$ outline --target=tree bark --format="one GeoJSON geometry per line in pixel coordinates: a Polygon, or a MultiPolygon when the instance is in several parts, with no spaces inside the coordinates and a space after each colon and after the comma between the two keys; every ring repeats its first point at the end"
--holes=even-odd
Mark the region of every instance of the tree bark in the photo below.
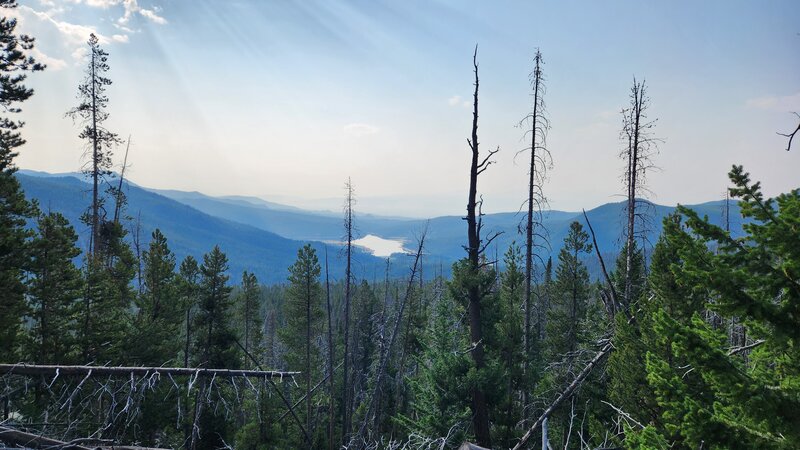
{"type": "MultiPolygon", "coordinates": [[[[474,75],[473,116],[470,146],[471,150],[471,162],[469,180],[469,188],[466,220],[468,227],[468,262],[471,276],[477,276],[480,270],[480,219],[478,215],[477,183],[479,173],[486,167],[488,159],[482,165],[479,161],[478,120],[478,104],[479,82],[476,46],[473,58],[474,75]]],[[[477,370],[485,368],[482,326],[481,307],[482,294],[479,287],[476,283],[470,283],[468,289],[468,318],[471,341],[474,347],[471,354],[477,370]]],[[[471,405],[473,429],[477,443],[484,447],[491,448],[491,440],[489,426],[488,407],[483,389],[479,386],[472,390],[472,401],[471,405]]]]}

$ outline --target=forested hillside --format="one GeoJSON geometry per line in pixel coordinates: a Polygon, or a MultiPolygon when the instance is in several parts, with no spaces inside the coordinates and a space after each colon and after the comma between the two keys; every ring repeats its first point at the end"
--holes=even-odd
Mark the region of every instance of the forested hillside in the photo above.
{"type": "MultiPolygon", "coordinates": [[[[449,162],[461,175],[465,214],[420,220],[359,213],[355,179],[342,172],[342,211],[309,211],[247,196],[212,197],[195,192],[148,189],[128,181],[131,141],[110,118],[132,106],[115,104],[113,48],[138,32],[131,18],[167,25],[161,7],[130,2],[41,2],[47,17],[78,7],[125,10],[110,26],[122,33],[108,36],[51,19],[59,29],[86,35],[75,55],[82,69],[73,106],[67,110],[36,110],[39,114],[70,119],[82,148],[69,149],[81,163],[79,176],[19,172],[20,153],[42,149],[26,143],[27,124],[19,118],[33,97],[32,81],[43,71],[74,70],[41,52],[38,41],[18,28],[34,9],[15,0],[0,0],[0,285],[0,448],[49,449],[407,449],[800,449],[800,187],[772,196],[765,194],[776,179],[754,180],[744,165],[730,165],[724,194],[705,203],[672,207],[655,204],[650,179],[668,145],[658,107],[675,99],[651,97],[651,82],[635,77],[619,97],[617,172],[602,173],[600,163],[587,174],[568,174],[589,192],[599,177],[620,178],[620,201],[577,212],[549,210],[550,179],[558,168],[553,156],[569,150],[548,139],[552,127],[545,50],[535,49],[529,62],[529,89],[516,93],[528,100],[513,131],[524,148],[505,152],[483,129],[495,120],[498,78],[484,77],[485,65],[500,64],[474,47],[463,62],[471,95],[447,103],[465,111],[461,152],[449,162]],[[527,182],[513,187],[523,205],[518,212],[486,214],[490,176],[504,158],[523,166],[527,182]],[[404,250],[385,259],[370,255],[357,240],[367,234],[403,241],[404,250]]],[[[793,129],[780,131],[781,148],[753,148],[781,166],[798,152],[793,129]]],[[[297,166],[317,174],[336,170],[334,164],[297,159],[297,166]]],[[[204,92],[251,98],[228,80],[204,92]]],[[[354,136],[374,135],[378,128],[358,123],[345,127],[354,136]]],[[[411,166],[408,185],[424,177],[425,166],[411,166]]],[[[183,122],[168,123],[165,146],[183,122]]],[[[36,96],[56,96],[46,85],[37,85],[36,96]]],[[[141,93],[142,85],[115,85],[119,90],[141,93]]],[[[214,162],[220,169],[239,160],[220,158],[214,162]]],[[[232,112],[209,100],[219,116],[232,112]]],[[[225,134],[225,144],[235,152],[234,138],[225,134]]]]}

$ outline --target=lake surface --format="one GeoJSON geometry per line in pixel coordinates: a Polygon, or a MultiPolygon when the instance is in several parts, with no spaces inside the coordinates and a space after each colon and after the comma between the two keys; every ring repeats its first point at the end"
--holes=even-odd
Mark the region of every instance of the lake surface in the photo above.
{"type": "Polygon", "coordinates": [[[361,238],[353,241],[354,244],[370,251],[375,257],[387,257],[397,253],[409,253],[403,246],[403,240],[396,240],[386,239],[370,234],[369,234],[361,238]]]}

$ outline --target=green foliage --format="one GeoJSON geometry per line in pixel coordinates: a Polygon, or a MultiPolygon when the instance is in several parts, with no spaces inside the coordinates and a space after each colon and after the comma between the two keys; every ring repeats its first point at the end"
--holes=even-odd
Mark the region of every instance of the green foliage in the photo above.
{"type": "Polygon", "coordinates": [[[80,299],[83,294],[83,279],[80,271],[72,262],[81,252],[75,245],[77,236],[73,228],[60,213],[40,214],[37,223],[37,233],[28,248],[31,259],[28,280],[28,315],[33,322],[27,336],[25,351],[28,361],[39,364],[63,364],[73,361],[76,356],[77,348],[74,333],[77,309],[80,299]]]}
{"type": "Polygon", "coordinates": [[[167,240],[157,228],[153,233],[148,249],[143,252],[144,266],[142,280],[143,287],[141,295],[137,297],[136,304],[138,311],[134,319],[133,336],[129,356],[138,364],[149,366],[160,366],[166,364],[177,356],[179,341],[175,339],[181,320],[181,313],[174,270],[176,262],[175,257],[168,247],[167,240]]]}
{"type": "MultiPolygon", "coordinates": [[[[259,361],[263,361],[263,323],[260,305],[260,289],[258,281],[254,274],[245,271],[242,275],[242,279],[241,290],[236,299],[236,310],[239,326],[240,341],[244,347],[246,353],[249,353],[259,361]]],[[[244,366],[253,369],[257,368],[254,363],[247,354],[243,355],[244,361],[244,366]]]]}
{"type": "Polygon", "coordinates": [[[225,273],[228,268],[226,255],[216,246],[203,257],[203,263],[200,267],[199,301],[198,310],[195,315],[193,327],[196,331],[194,340],[193,363],[194,367],[223,368],[232,368],[238,365],[238,349],[235,342],[235,336],[231,324],[231,288],[227,284],[229,278],[225,273]]]}
{"type": "Polygon", "coordinates": [[[448,437],[446,448],[455,448],[464,440],[470,419],[469,401],[470,395],[467,374],[473,364],[468,354],[470,346],[468,332],[458,319],[464,315],[463,307],[455,303],[448,294],[439,299],[434,305],[423,343],[423,352],[417,357],[419,366],[417,377],[408,380],[409,388],[412,393],[411,408],[413,414],[396,416],[396,420],[408,434],[414,433],[434,438],[448,437]]]}
{"type": "Polygon", "coordinates": [[[655,254],[653,278],[656,296],[663,305],[651,310],[653,343],[647,354],[647,379],[654,391],[658,405],[663,411],[659,420],[639,434],[656,434],[674,448],[741,448],[790,449],[800,445],[800,357],[798,350],[800,295],[800,192],[796,190],[773,199],[764,199],[758,183],[753,184],[739,165],[729,173],[734,186],[730,194],[741,199],[740,208],[746,221],[744,237],[736,239],[687,208],[678,208],[689,229],[682,228],[676,218],[665,224],[664,253],[670,264],[660,264],[656,276],[655,254]],[[726,317],[738,317],[748,331],[752,350],[728,349],[727,331],[704,321],[704,308],[726,317]]]}
{"type": "Polygon", "coordinates": [[[490,350],[502,369],[502,378],[495,381],[502,386],[502,393],[494,410],[493,427],[493,434],[496,444],[503,447],[511,447],[519,439],[521,430],[516,426],[522,418],[523,407],[521,394],[523,390],[532,388],[532,383],[524,378],[523,367],[525,355],[523,337],[523,301],[525,290],[525,279],[523,258],[519,246],[512,244],[504,255],[505,270],[501,275],[500,294],[497,306],[502,318],[495,323],[496,333],[500,338],[497,347],[490,350]]]}
{"type": "MultiPolygon", "coordinates": [[[[28,256],[24,249],[31,232],[24,228],[26,220],[34,215],[34,209],[27,201],[14,175],[16,168],[13,161],[17,154],[16,149],[25,143],[19,130],[24,124],[5,115],[0,117],[0,312],[0,362],[16,362],[20,336],[22,318],[25,310],[23,275],[28,263],[28,256]]],[[[33,90],[25,87],[26,72],[43,70],[44,66],[25,54],[33,48],[33,38],[15,33],[17,20],[4,15],[0,20],[0,105],[4,114],[16,114],[22,111],[18,105],[33,95],[33,90]]],[[[0,3],[1,8],[11,9],[17,6],[15,0],[5,0],[0,3]]]]}

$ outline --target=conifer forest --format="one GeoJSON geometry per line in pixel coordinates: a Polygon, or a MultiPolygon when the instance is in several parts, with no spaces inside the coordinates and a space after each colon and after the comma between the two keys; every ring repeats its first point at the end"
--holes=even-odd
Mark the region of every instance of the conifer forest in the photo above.
{"type": "MultiPolygon", "coordinates": [[[[632,44],[637,34],[668,33],[629,24],[618,49],[597,48],[609,66],[569,63],[563,47],[514,29],[520,49],[511,67],[500,67],[510,53],[461,28],[451,89],[462,94],[407,116],[401,104],[420,101],[421,69],[433,80],[443,73],[434,63],[386,74],[365,64],[339,74],[346,34],[323,20],[306,23],[298,46],[322,33],[326,54],[292,53],[296,65],[318,57],[294,83],[262,88],[284,93],[268,98],[239,82],[245,75],[264,85],[293,67],[256,63],[283,48],[246,43],[244,23],[226,24],[221,12],[249,2],[110,0],[0,0],[0,448],[63,449],[606,449],[800,449],[800,108],[800,4],[713,2],[696,7],[730,11],[708,21],[711,34],[735,21],[760,20],[737,11],[745,7],[773,14],[775,26],[747,25],[736,31],[755,41],[757,33],[786,31],[785,55],[772,48],[699,62],[693,58],[650,64],[651,55],[632,44]],[[741,109],[752,115],[781,108],[780,120],[743,126],[724,123],[736,114],[723,88],[678,85],[676,73],[713,71],[716,63],[753,66],[792,88],[786,97],[753,100],[741,109]],[[347,140],[396,140],[399,149],[390,156],[349,155],[329,124],[349,102],[371,102],[372,90],[393,91],[382,106],[397,122],[393,132],[368,111],[343,129],[347,140]],[[154,38],[155,31],[219,18],[246,50],[210,44],[220,37],[198,36],[193,55],[222,78],[208,83],[206,74],[181,72],[186,56],[168,54],[175,37],[154,38]],[[332,206],[287,206],[245,196],[209,196],[253,192],[236,183],[269,183],[281,173],[301,184],[331,176],[335,188],[317,188],[316,197],[334,198],[332,206]],[[601,95],[613,99],[607,126],[583,131],[606,135],[614,147],[571,145],[563,118],[601,95]],[[308,130],[296,139],[318,149],[287,164],[294,149],[268,143],[289,120],[308,130]],[[174,113],[169,85],[207,93],[193,99],[198,113],[174,113]],[[148,39],[173,66],[163,70],[126,49],[148,39]],[[190,138],[194,116],[204,116],[208,134],[219,127],[216,151],[190,138]],[[609,89],[604,71],[616,63],[645,66],[656,74],[635,71],[609,89]],[[338,77],[377,77],[362,93],[336,93],[338,77]],[[303,96],[303,83],[322,83],[343,105],[303,96]],[[369,198],[382,177],[398,193],[373,210],[369,198]],[[401,211],[403,189],[421,189],[412,215],[401,211]],[[137,96],[165,96],[136,121],[137,96]],[[268,117],[247,117],[236,110],[251,102],[270,112],[268,117]],[[447,189],[457,198],[435,215],[434,197],[447,189]],[[690,132],[675,119],[676,103],[695,119],[690,132]],[[711,137],[730,133],[743,137],[733,149],[711,137]],[[422,141],[437,128],[447,128],[447,143],[422,141]],[[372,238],[398,245],[385,254],[370,246],[372,238]],[[721,92],[718,106],[706,104],[701,90],[721,92]],[[510,95],[525,109],[500,112],[510,95]],[[241,145],[246,128],[256,136],[250,150],[241,145]],[[703,186],[710,177],[724,182],[709,194],[703,186]],[[213,177],[196,172],[203,163],[216,167],[213,177]],[[143,157],[150,139],[165,146],[143,157]],[[752,159],[731,160],[743,146],[752,159]],[[497,144],[500,129],[514,147],[497,144]],[[680,160],[687,172],[674,171],[671,160],[680,160]],[[588,70],[598,82],[586,87],[584,80],[588,70]],[[66,20],[86,11],[80,25],[66,20]],[[238,117],[223,129],[223,116],[238,117]],[[238,60],[240,50],[257,56],[238,60]],[[68,47],[74,54],[51,56],[68,47]]],[[[351,11],[369,43],[353,53],[378,58],[419,58],[446,45],[432,39],[428,48],[387,47],[376,57],[368,48],[399,33],[425,34],[422,23],[400,30],[374,29],[368,20],[377,4],[405,11],[403,2],[264,2],[264,7],[351,11]]],[[[411,2],[441,14],[460,4],[411,2]]],[[[687,45],[706,55],[711,45],[696,36],[687,45]]],[[[677,2],[672,5],[688,18],[695,3],[677,2]]],[[[260,33],[278,35],[265,15],[260,33]]],[[[512,10],[522,4],[499,2],[491,8],[512,10]]],[[[690,25],[675,25],[674,45],[690,25]]]]}

